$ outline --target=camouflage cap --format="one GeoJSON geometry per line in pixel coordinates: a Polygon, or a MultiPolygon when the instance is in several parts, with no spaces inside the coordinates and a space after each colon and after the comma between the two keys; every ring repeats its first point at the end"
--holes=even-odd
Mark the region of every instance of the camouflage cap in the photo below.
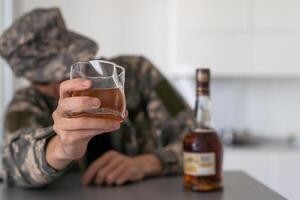
{"type": "Polygon", "coordinates": [[[36,9],[24,15],[14,22],[14,24],[4,32],[0,38],[0,54],[7,62],[11,67],[16,76],[24,77],[34,82],[43,83],[58,81],[68,78],[69,69],[72,64],[78,61],[93,59],[97,52],[98,48],[97,44],[92,40],[83,36],[67,30],[59,8],[51,8],[49,9],[36,9]]]}

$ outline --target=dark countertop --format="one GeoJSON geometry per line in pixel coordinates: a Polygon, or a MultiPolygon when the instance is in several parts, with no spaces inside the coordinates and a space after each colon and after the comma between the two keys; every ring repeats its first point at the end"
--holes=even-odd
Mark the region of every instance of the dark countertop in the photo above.
{"type": "Polygon", "coordinates": [[[45,188],[41,189],[27,189],[8,187],[4,184],[0,184],[0,200],[14,200],[18,199],[27,200],[36,200],[40,199],[47,200],[70,199],[75,200],[79,199],[92,200],[98,199],[111,200],[116,200],[120,199],[125,200],[155,200],[169,200],[182,200],[180,199],[189,200],[198,199],[205,200],[284,200],[284,198],[243,172],[238,171],[224,172],[224,190],[222,191],[206,193],[200,193],[188,191],[183,188],[182,176],[173,176],[161,178],[153,178],[142,181],[138,183],[128,184],[124,186],[106,187],[100,187],[94,186],[86,187],[82,187],[81,182],[81,174],[72,172],[64,175],[64,176],[45,188]]]}

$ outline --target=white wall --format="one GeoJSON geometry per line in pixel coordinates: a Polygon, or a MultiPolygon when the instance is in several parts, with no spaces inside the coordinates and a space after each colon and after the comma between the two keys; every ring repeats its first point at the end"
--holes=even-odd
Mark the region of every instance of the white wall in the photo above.
{"type": "Polygon", "coordinates": [[[265,76],[270,77],[295,76],[299,77],[300,73],[300,60],[298,59],[300,50],[300,12],[300,2],[296,0],[228,0],[224,1],[218,0],[177,0],[176,11],[177,9],[177,17],[175,29],[177,36],[176,60],[175,63],[191,68],[200,64],[210,64],[218,75],[227,76],[243,76],[252,77],[265,76]]]}
{"type": "MultiPolygon", "coordinates": [[[[220,128],[231,128],[246,129],[252,133],[260,135],[266,135],[274,137],[282,137],[286,138],[290,133],[300,137],[300,96],[299,92],[300,88],[300,79],[240,79],[218,78],[213,80],[212,85],[212,93],[213,109],[216,125],[220,128]]],[[[194,79],[176,78],[175,83],[182,93],[188,100],[191,105],[193,105],[194,99],[194,79]]]]}
{"type": "MultiPolygon", "coordinates": [[[[12,73],[9,67],[4,63],[2,59],[0,59],[0,136],[2,139],[3,121],[3,117],[6,106],[7,106],[11,99],[13,94],[13,78],[12,73]]],[[[4,30],[4,29],[10,25],[12,21],[12,2],[9,0],[0,0],[0,33],[1,35],[4,30]]],[[[2,140],[0,140],[0,147],[2,143],[2,140]]]]}

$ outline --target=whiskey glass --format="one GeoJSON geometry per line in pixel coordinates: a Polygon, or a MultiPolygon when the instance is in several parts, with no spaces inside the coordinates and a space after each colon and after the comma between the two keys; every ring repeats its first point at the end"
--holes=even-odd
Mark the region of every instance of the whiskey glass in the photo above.
{"type": "Polygon", "coordinates": [[[101,60],[90,60],[92,61],[74,63],[71,67],[70,75],[70,79],[74,79],[78,78],[85,79],[92,81],[92,87],[87,90],[79,91],[74,91],[71,96],[84,96],[95,97],[99,98],[101,103],[99,108],[93,109],[88,110],[80,113],[73,113],[71,117],[91,117],[112,119],[114,120],[123,121],[125,116],[126,108],[126,100],[124,91],[125,77],[125,69],[122,67],[112,62],[101,60]]]}

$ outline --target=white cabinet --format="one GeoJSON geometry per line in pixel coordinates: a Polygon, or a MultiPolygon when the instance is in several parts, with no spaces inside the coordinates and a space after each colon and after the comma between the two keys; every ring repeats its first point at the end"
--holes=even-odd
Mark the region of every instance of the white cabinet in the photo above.
{"type": "Polygon", "coordinates": [[[300,151],[294,150],[285,150],[287,149],[279,150],[274,147],[274,150],[270,149],[265,149],[255,150],[239,148],[233,149],[225,149],[224,170],[240,170],[244,171],[285,197],[291,200],[296,200],[300,199],[299,182],[300,184],[300,151]]]}
{"type": "Polygon", "coordinates": [[[182,72],[188,75],[194,72],[194,67],[200,67],[204,64],[212,67],[215,76],[228,77],[300,77],[300,60],[298,59],[300,50],[300,23],[298,23],[300,19],[300,2],[296,0],[277,1],[267,0],[229,0],[225,1],[213,0],[173,0],[176,2],[174,10],[176,19],[173,26],[175,47],[173,58],[174,67],[171,68],[174,74],[182,74],[182,72]]]}

